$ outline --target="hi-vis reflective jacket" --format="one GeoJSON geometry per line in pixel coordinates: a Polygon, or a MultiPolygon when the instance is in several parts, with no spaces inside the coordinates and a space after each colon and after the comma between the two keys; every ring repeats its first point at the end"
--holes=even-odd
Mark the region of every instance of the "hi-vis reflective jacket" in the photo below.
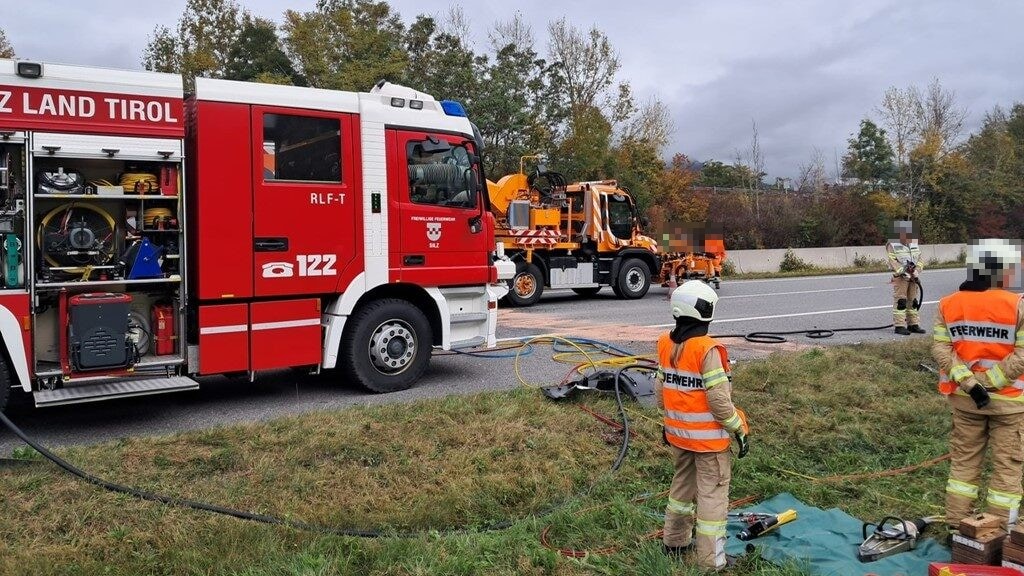
{"type": "Polygon", "coordinates": [[[924,268],[919,244],[915,240],[908,245],[905,245],[899,242],[891,242],[886,245],[886,250],[889,261],[889,265],[895,275],[902,275],[908,263],[913,263],[918,271],[924,268]]]}
{"type": "Polygon", "coordinates": [[[1024,381],[1018,373],[1011,373],[1012,382],[1000,364],[1013,354],[1017,346],[1024,346],[1024,333],[1018,332],[1021,296],[1002,289],[990,289],[983,291],[959,291],[940,300],[939,307],[939,316],[934,329],[934,340],[936,345],[945,344],[951,346],[955,357],[949,370],[940,370],[939,390],[943,395],[964,394],[957,384],[973,375],[977,375],[980,384],[996,391],[992,399],[1024,402],[1024,381]]]}
{"type": "Polygon", "coordinates": [[[660,368],[663,374],[662,397],[665,413],[664,421],[667,440],[678,448],[695,452],[721,452],[729,449],[732,434],[739,430],[748,431],[745,414],[733,406],[730,396],[729,369],[728,356],[725,348],[708,336],[693,337],[686,341],[677,357],[673,358],[674,344],[668,334],[663,334],[657,344],[660,368]],[[717,353],[709,354],[713,350],[717,353]]]}

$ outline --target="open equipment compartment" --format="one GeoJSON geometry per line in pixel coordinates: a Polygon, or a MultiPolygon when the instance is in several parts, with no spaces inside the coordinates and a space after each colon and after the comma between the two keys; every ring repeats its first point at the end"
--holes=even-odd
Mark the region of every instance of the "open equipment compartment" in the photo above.
{"type": "Polygon", "coordinates": [[[174,375],[185,362],[185,351],[180,338],[183,329],[184,271],[179,264],[184,245],[183,143],[178,139],[35,132],[29,137],[28,209],[31,247],[35,374],[52,388],[80,379],[93,380],[98,377],[127,377],[148,371],[174,375]]]}

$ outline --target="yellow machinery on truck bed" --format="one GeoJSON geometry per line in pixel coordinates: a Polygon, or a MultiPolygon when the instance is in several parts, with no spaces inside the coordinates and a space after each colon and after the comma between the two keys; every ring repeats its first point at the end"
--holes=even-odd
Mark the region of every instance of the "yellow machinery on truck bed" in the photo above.
{"type": "Polygon", "coordinates": [[[612,180],[568,184],[560,174],[546,171],[542,165],[530,176],[524,174],[521,163],[520,173],[504,176],[496,183],[488,181],[488,189],[494,215],[497,222],[496,239],[504,244],[505,252],[518,266],[507,299],[515,306],[530,306],[539,300],[544,288],[568,288],[583,296],[595,295],[603,286],[610,286],[617,296],[627,299],[641,298],[646,294],[653,280],[660,281],[662,265],[656,241],[642,234],[641,221],[632,196],[612,180]]]}

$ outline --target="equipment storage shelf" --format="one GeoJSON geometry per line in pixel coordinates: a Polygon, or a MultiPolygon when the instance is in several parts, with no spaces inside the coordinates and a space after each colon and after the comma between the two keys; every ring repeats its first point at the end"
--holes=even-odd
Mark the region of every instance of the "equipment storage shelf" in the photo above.
{"type": "Polygon", "coordinates": [[[32,195],[38,199],[55,199],[93,201],[114,200],[143,201],[141,202],[160,201],[177,201],[180,197],[152,194],[141,195],[137,194],[37,194],[32,195]]]}
{"type": "Polygon", "coordinates": [[[41,289],[48,288],[54,289],[86,286],[101,287],[131,286],[149,284],[175,284],[181,282],[181,278],[177,276],[166,278],[125,280],[127,279],[97,280],[83,281],[53,282],[49,283],[43,282],[36,283],[36,287],[41,289]]]}
{"type": "Polygon", "coordinates": [[[36,133],[30,146],[34,181],[28,195],[31,250],[35,371],[38,378],[84,382],[133,377],[138,374],[173,372],[185,363],[185,350],[180,338],[184,328],[181,302],[185,299],[185,281],[180,255],[184,248],[184,207],[181,141],[167,139],[36,133]]]}

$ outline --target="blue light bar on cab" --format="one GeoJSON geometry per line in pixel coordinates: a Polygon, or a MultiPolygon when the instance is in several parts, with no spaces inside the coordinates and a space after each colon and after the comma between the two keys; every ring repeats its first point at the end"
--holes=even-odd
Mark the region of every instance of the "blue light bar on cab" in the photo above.
{"type": "Polygon", "coordinates": [[[462,117],[467,117],[467,113],[461,103],[451,100],[441,100],[441,106],[446,115],[462,117]]]}

